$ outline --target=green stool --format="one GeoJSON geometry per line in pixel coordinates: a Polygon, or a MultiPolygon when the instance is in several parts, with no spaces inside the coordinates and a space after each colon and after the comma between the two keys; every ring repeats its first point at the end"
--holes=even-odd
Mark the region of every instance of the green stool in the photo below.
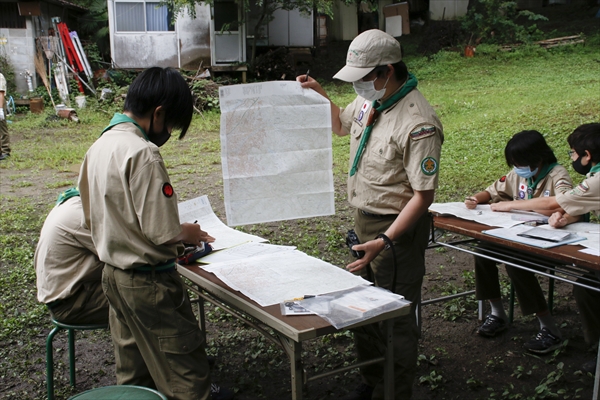
{"type": "Polygon", "coordinates": [[[144,387],[128,385],[116,385],[114,386],[109,386],[92,389],[69,398],[69,400],[77,399],[78,400],[96,400],[100,399],[107,400],[167,400],[167,397],[156,390],[144,387]]]}
{"type": "Polygon", "coordinates": [[[75,334],[74,330],[87,330],[108,329],[108,324],[82,325],[73,325],[63,323],[51,318],[51,321],[55,327],[52,329],[47,338],[46,344],[47,372],[47,388],[48,400],[54,400],[54,384],[53,379],[54,375],[53,352],[53,337],[61,330],[68,330],[69,352],[69,358],[70,380],[71,386],[75,387],[76,383],[75,372],[75,354],[74,350],[75,334]]]}

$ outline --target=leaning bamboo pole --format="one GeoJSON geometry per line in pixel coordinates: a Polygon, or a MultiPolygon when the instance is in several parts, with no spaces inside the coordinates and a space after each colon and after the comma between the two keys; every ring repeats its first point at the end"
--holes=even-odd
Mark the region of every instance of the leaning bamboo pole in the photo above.
{"type": "Polygon", "coordinates": [[[44,61],[42,53],[39,46],[36,46],[36,53],[34,58],[34,62],[37,73],[39,74],[46,88],[51,101],[53,105],[54,109],[57,109],[53,99],[51,92],[50,85],[48,80],[48,76],[46,74],[46,70],[44,61]]]}

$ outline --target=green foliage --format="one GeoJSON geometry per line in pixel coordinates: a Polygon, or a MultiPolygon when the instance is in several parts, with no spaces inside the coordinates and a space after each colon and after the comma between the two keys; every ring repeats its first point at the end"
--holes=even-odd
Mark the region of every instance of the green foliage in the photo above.
{"type": "Polygon", "coordinates": [[[424,385],[429,385],[430,389],[433,391],[438,388],[442,383],[443,385],[443,376],[438,373],[434,370],[429,373],[429,375],[424,375],[420,377],[419,378],[419,384],[424,385]]]}
{"type": "Polygon", "coordinates": [[[214,82],[215,81],[204,79],[197,80],[192,80],[191,88],[195,101],[195,106],[199,111],[212,109],[219,110],[219,95],[218,91],[219,85],[214,82]]]}
{"type": "Polygon", "coordinates": [[[7,82],[7,89],[9,94],[14,93],[16,88],[15,81],[15,75],[13,66],[10,63],[5,53],[0,53],[0,71],[4,76],[7,82]]]}
{"type": "Polygon", "coordinates": [[[543,16],[527,10],[517,10],[517,3],[513,1],[497,0],[476,0],[468,11],[466,16],[462,20],[462,27],[467,34],[471,34],[476,38],[488,43],[504,44],[517,43],[527,43],[541,38],[541,32],[534,23],[527,25],[527,21],[533,21],[548,20],[543,16]]]}

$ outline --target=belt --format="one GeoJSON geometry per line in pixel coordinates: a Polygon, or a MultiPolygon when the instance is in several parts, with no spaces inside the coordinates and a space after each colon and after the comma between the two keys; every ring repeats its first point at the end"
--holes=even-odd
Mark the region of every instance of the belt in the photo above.
{"type": "Polygon", "coordinates": [[[383,218],[395,216],[399,215],[397,214],[377,214],[368,212],[361,209],[360,211],[363,215],[376,218],[383,218]]]}
{"type": "Polygon", "coordinates": [[[46,306],[51,310],[52,310],[59,306],[62,302],[62,301],[60,298],[59,300],[51,301],[53,302],[46,303],[46,306]]]}
{"type": "Polygon", "coordinates": [[[136,272],[147,273],[165,273],[174,271],[176,269],[175,264],[175,259],[172,259],[162,264],[154,265],[145,265],[132,270],[136,272]]]}

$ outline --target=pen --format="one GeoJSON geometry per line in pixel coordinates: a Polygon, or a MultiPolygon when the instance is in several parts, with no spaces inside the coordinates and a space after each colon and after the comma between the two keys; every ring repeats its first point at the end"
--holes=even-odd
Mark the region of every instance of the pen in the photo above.
{"type": "Polygon", "coordinates": [[[291,299],[294,301],[298,301],[310,298],[313,298],[317,296],[314,295],[304,295],[303,297],[299,297],[291,299]]]}
{"type": "Polygon", "coordinates": [[[194,223],[195,224],[199,221],[197,220],[195,220],[194,223]]]}
{"type": "Polygon", "coordinates": [[[477,202],[477,199],[473,197],[466,197],[465,199],[466,201],[470,201],[477,202]]]}
{"type": "Polygon", "coordinates": [[[304,83],[305,82],[307,82],[309,77],[309,74],[310,70],[307,70],[305,77],[304,83]]]}

